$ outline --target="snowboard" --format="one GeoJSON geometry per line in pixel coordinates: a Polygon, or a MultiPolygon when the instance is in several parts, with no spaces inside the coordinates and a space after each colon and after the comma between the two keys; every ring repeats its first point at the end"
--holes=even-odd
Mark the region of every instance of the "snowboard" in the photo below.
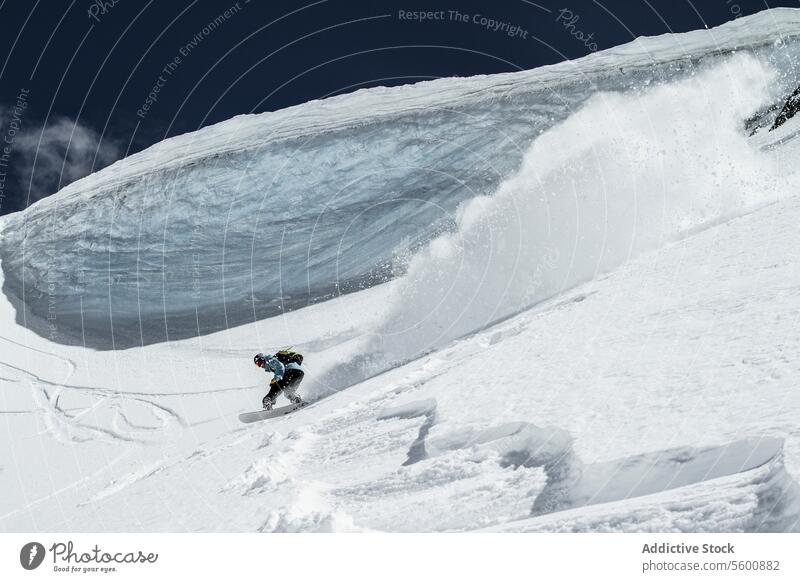
{"type": "Polygon", "coordinates": [[[283,416],[309,405],[304,401],[298,404],[291,404],[269,410],[265,410],[249,412],[239,414],[239,420],[244,423],[250,423],[277,417],[283,416]]]}

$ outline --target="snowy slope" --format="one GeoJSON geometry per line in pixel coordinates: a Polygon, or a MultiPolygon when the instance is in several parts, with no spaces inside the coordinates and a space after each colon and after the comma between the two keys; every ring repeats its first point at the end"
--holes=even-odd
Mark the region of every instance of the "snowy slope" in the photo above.
{"type": "Polygon", "coordinates": [[[800,475],[800,396],[797,391],[800,303],[799,202],[792,198],[641,257],[608,276],[421,359],[321,400],[301,413],[264,425],[239,425],[235,416],[258,401],[263,376],[247,365],[251,353],[240,346],[295,340],[309,354],[311,374],[326,359],[349,354],[351,338],[372,317],[379,318],[386,289],[378,288],[280,318],[195,340],[110,354],[48,344],[35,336],[4,338],[3,407],[11,457],[3,460],[2,530],[170,531],[469,530],[491,527],[512,530],[690,531],[797,530],[800,516],[796,478],[800,475]],[[498,372],[490,389],[475,362],[481,357],[496,361],[498,372]],[[296,337],[280,329],[303,330],[305,323],[320,330],[322,338],[296,337]],[[13,367],[38,370],[37,377],[13,367]]]}
{"type": "MultiPolygon", "coordinates": [[[[724,56],[657,86],[589,96],[581,109],[520,148],[518,170],[504,176],[492,197],[479,197],[454,213],[452,230],[413,256],[405,277],[285,314],[194,338],[113,351],[63,345],[19,325],[12,300],[0,296],[0,409],[4,431],[0,473],[0,530],[5,531],[789,531],[800,531],[800,394],[797,390],[800,304],[800,201],[797,197],[800,118],[748,138],[741,122],[790,86],[792,42],[774,43],[800,30],[795,11],[778,10],[709,31],[639,42],[592,57],[580,66],[611,72],[625,59],[644,65],[658,47],[666,61],[692,50],[697,59],[717,41],[728,48],[748,43],[764,49],[724,56]],[[290,343],[307,355],[308,376],[300,392],[316,401],[301,412],[266,423],[242,426],[236,415],[257,406],[267,378],[250,364],[254,351],[290,343]]],[[[88,188],[112,177],[108,172],[4,221],[2,268],[20,281],[22,260],[10,245],[41,244],[33,225],[21,241],[21,226],[88,196],[102,217],[105,187],[88,188]]],[[[366,265],[384,251],[373,244],[353,245],[354,258],[366,265]]],[[[405,216],[388,210],[380,216],[390,223],[405,216]]],[[[462,81],[490,86],[493,78],[462,81]]],[[[169,158],[169,142],[155,148],[169,158]]],[[[67,245],[66,256],[83,257],[67,245]]],[[[61,311],[53,322],[60,333],[61,311]]]]}
{"type": "MultiPolygon", "coordinates": [[[[796,84],[800,17],[793,10],[773,10],[714,29],[640,40],[586,58],[526,72],[461,79],[444,79],[405,87],[369,89],[268,114],[244,116],[168,140],[72,184],[56,195],[6,220],[0,251],[5,277],[4,294],[23,300],[33,318],[17,317],[46,337],[105,350],[189,337],[256,320],[385,280],[404,268],[404,256],[444,229],[453,228],[461,201],[490,194],[519,168],[532,139],[579,110],[598,91],[642,90],[656,82],[695,76],[736,51],[753,53],[777,73],[760,100],[771,105],[796,84]],[[56,336],[38,319],[56,315],[60,331],[56,336]]],[[[729,96],[717,86],[707,90],[723,102],[729,96]]]]}

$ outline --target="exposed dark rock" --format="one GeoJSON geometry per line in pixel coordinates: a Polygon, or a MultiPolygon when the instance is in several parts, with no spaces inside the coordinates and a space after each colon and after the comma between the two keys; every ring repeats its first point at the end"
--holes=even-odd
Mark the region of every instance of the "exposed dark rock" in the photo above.
{"type": "Polygon", "coordinates": [[[794,116],[800,109],[800,87],[798,87],[787,100],[781,111],[776,118],[774,123],[770,130],[773,130],[779,127],[794,116]]]}

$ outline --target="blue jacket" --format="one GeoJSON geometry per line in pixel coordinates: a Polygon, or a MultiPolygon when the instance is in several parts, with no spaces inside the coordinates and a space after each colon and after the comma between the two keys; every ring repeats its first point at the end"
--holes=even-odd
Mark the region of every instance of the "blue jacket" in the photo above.
{"type": "Polygon", "coordinates": [[[295,369],[303,372],[301,366],[294,362],[289,363],[288,365],[284,365],[279,359],[274,356],[267,356],[266,363],[264,368],[267,373],[274,373],[274,381],[280,381],[285,373],[286,369],[295,369]]]}

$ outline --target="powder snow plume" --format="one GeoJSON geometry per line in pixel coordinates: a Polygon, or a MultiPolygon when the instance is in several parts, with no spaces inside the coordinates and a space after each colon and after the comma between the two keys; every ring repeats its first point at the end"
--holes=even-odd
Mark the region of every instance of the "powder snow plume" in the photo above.
{"type": "MultiPolygon", "coordinates": [[[[370,351],[381,354],[378,361],[404,360],[489,324],[615,268],[633,256],[787,195],[791,188],[775,164],[746,141],[742,120],[765,102],[773,72],[751,55],[738,55],[691,78],[634,92],[596,94],[580,111],[533,141],[518,172],[500,185],[494,195],[477,197],[460,206],[457,231],[439,237],[413,258],[386,315],[372,337],[370,351]]],[[[372,372],[383,366],[373,362],[372,372]]]]}

